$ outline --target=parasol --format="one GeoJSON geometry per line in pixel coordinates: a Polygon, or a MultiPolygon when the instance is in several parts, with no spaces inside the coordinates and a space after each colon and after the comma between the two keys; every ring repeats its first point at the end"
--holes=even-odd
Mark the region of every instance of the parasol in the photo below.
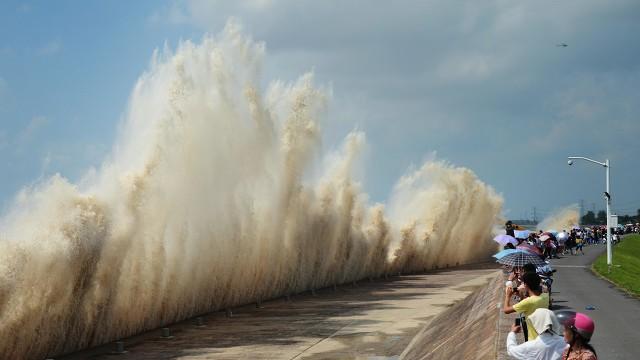
{"type": "Polygon", "coordinates": [[[524,252],[520,252],[516,253],[513,253],[505,256],[496,261],[499,263],[505,265],[520,267],[524,266],[525,264],[530,263],[536,266],[541,266],[546,264],[546,262],[542,260],[539,256],[531,254],[524,252]]]}
{"type": "Polygon", "coordinates": [[[516,245],[518,244],[518,241],[513,237],[509,235],[503,234],[497,236],[492,239],[502,246],[504,246],[509,243],[516,245]]]}

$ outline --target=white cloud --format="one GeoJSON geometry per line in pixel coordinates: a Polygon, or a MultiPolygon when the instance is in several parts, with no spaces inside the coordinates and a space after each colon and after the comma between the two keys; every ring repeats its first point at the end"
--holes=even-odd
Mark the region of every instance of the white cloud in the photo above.
{"type": "Polygon", "coordinates": [[[33,138],[40,129],[47,125],[49,121],[46,117],[42,116],[34,116],[29,122],[26,127],[22,129],[16,138],[16,146],[20,148],[28,144],[33,138]]]}
{"type": "Polygon", "coordinates": [[[28,13],[30,12],[32,8],[30,4],[26,3],[21,3],[16,9],[17,12],[22,13],[28,13]]]}
{"type": "Polygon", "coordinates": [[[263,10],[268,8],[274,5],[274,1],[272,0],[247,0],[242,3],[244,3],[246,8],[256,10],[263,10]]]}
{"type": "Polygon", "coordinates": [[[457,54],[444,58],[436,70],[436,74],[443,80],[466,80],[482,80],[495,75],[498,71],[503,70],[503,66],[506,61],[506,57],[497,57],[485,54],[467,54],[457,54]]]}
{"type": "Polygon", "coordinates": [[[187,24],[191,22],[191,18],[183,2],[174,0],[169,3],[162,8],[155,12],[147,19],[150,24],[163,24],[176,25],[187,24]]]}
{"type": "MultiPolygon", "coordinates": [[[[313,68],[319,83],[332,83],[335,95],[325,129],[334,137],[343,137],[347,130],[356,126],[366,132],[377,164],[368,170],[374,198],[379,198],[398,177],[393,172],[399,162],[419,161],[423,154],[435,150],[444,158],[471,167],[504,194],[514,214],[522,213],[523,208],[546,202],[552,207],[560,207],[565,198],[576,195],[562,189],[561,179],[545,196],[521,191],[531,183],[530,173],[523,171],[504,176],[504,164],[525,160],[529,169],[547,169],[569,153],[602,153],[614,158],[615,152],[629,154],[638,152],[637,140],[632,140],[640,131],[640,77],[637,63],[640,47],[634,36],[640,29],[637,19],[640,3],[636,0],[605,2],[599,0],[541,1],[476,0],[379,2],[373,5],[353,0],[334,2],[303,0],[266,1],[171,0],[150,17],[150,21],[164,25],[187,25],[202,31],[219,32],[229,17],[238,18],[253,38],[266,43],[267,54],[263,72],[265,81],[277,79],[291,80],[313,68]],[[570,44],[567,48],[555,47],[560,42],[570,44]]],[[[632,188],[621,181],[619,190],[632,188]]]]}
{"type": "Polygon", "coordinates": [[[37,53],[42,56],[46,56],[53,55],[59,52],[61,52],[60,51],[62,47],[62,43],[58,40],[52,40],[38,49],[37,48],[37,53]]]}
{"type": "Polygon", "coordinates": [[[40,170],[41,176],[45,174],[47,172],[52,161],[52,155],[50,151],[46,153],[46,155],[42,158],[41,162],[41,166],[40,170]]]}
{"type": "Polygon", "coordinates": [[[610,73],[581,75],[569,82],[565,88],[560,88],[556,93],[552,94],[550,109],[555,117],[548,127],[544,127],[540,132],[534,133],[529,143],[534,149],[544,151],[548,153],[560,149],[570,149],[587,143],[589,149],[600,149],[605,152],[611,152],[621,145],[620,152],[629,144],[640,131],[640,122],[636,118],[640,112],[640,104],[637,100],[640,96],[638,85],[640,81],[640,71],[620,73],[610,73]]]}
{"type": "Polygon", "coordinates": [[[150,23],[162,23],[174,25],[190,24],[195,25],[208,30],[218,30],[217,23],[222,20],[234,15],[246,12],[256,14],[261,14],[265,11],[271,10],[275,8],[276,12],[284,7],[295,5],[295,2],[287,1],[281,1],[277,3],[273,0],[245,0],[235,1],[213,0],[171,0],[170,3],[155,11],[149,18],[150,23]]]}

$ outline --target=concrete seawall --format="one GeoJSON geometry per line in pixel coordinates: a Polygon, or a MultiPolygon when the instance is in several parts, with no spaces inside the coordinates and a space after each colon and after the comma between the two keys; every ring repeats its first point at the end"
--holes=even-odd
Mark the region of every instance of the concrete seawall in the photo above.
{"type": "Polygon", "coordinates": [[[480,287],[471,294],[434,318],[429,324],[416,335],[399,358],[409,360],[428,359],[432,360],[473,359],[496,359],[501,351],[504,336],[500,336],[503,316],[500,312],[504,275],[500,272],[496,272],[494,276],[489,279],[485,285],[480,287]]]}
{"type": "MultiPolygon", "coordinates": [[[[502,274],[493,264],[465,266],[431,273],[397,276],[392,278],[361,282],[356,285],[341,286],[336,289],[319,289],[314,293],[299,294],[290,300],[278,299],[262,303],[260,307],[250,305],[233,309],[233,317],[228,317],[219,312],[201,316],[205,326],[198,326],[195,319],[170,325],[172,339],[162,339],[160,328],[122,341],[129,353],[119,355],[117,359],[185,359],[398,359],[409,344],[426,345],[413,348],[416,352],[443,354],[441,358],[463,358],[445,350],[457,351],[458,337],[446,341],[439,348],[438,337],[433,336],[423,344],[416,335],[429,334],[431,323],[440,333],[444,328],[452,334],[448,324],[439,325],[439,321],[450,321],[443,313],[448,314],[462,304],[467,304],[463,310],[466,321],[455,325],[455,331],[477,334],[489,323],[485,318],[495,306],[486,290],[501,288],[494,280],[502,274]]],[[[73,360],[88,359],[112,359],[115,348],[113,343],[55,359],[73,360]]],[[[478,352],[477,339],[467,345],[466,353],[473,354],[469,359],[476,359],[476,353],[493,353],[493,346],[482,344],[483,352],[478,352]]],[[[455,312],[449,316],[458,321],[459,314],[455,312]]]]}

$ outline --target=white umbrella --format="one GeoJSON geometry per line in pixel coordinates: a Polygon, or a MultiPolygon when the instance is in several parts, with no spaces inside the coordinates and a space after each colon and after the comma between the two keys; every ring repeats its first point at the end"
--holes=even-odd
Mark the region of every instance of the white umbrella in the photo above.
{"type": "Polygon", "coordinates": [[[496,236],[493,240],[497,242],[499,244],[503,246],[504,246],[509,243],[516,245],[518,244],[518,241],[513,237],[509,235],[503,234],[496,236]]]}

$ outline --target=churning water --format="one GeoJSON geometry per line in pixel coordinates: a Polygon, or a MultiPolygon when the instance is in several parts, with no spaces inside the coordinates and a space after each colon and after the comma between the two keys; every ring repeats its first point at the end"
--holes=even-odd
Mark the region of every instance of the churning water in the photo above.
{"type": "Polygon", "coordinates": [[[361,132],[348,133],[341,152],[321,176],[312,176],[309,170],[318,159],[321,120],[328,99],[309,73],[292,84],[273,82],[264,93],[259,87],[264,45],[252,41],[231,23],[218,37],[205,37],[200,44],[184,41],[173,54],[168,50],[154,54],[152,63],[136,84],[114,150],[98,171],[91,172],[77,185],[57,175],[19,195],[15,204],[0,222],[0,359],[38,358],[88,347],[216,309],[398,271],[416,271],[484,259],[495,249],[491,234],[503,200],[469,170],[433,160],[399,179],[387,204],[371,204],[350,173],[366,138],[361,132]]]}

